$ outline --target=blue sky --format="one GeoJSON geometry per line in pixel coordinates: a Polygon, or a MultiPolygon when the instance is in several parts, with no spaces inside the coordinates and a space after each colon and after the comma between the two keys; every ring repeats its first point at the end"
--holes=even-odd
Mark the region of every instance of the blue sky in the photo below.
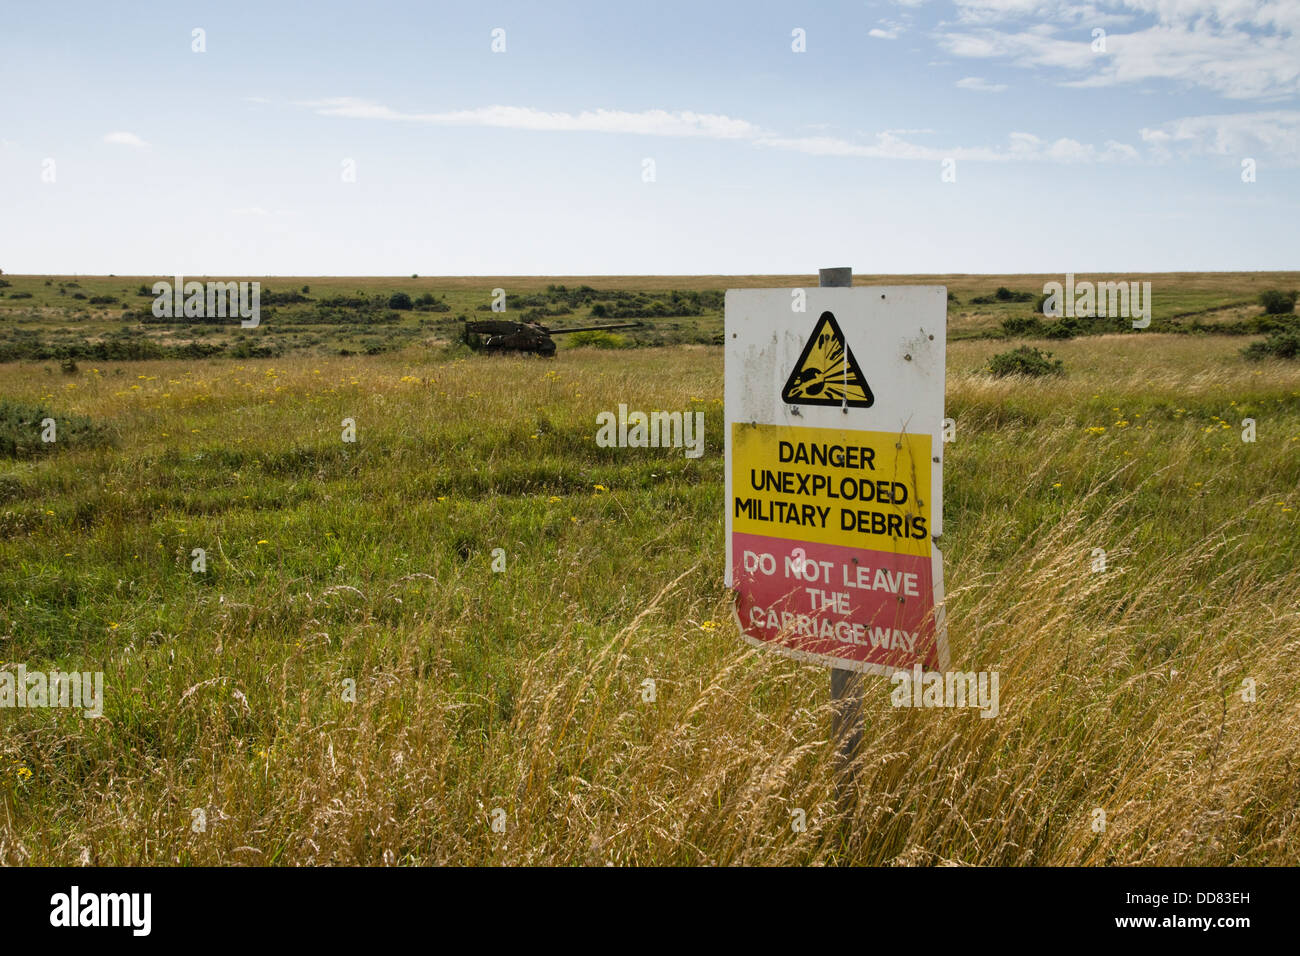
{"type": "Polygon", "coordinates": [[[852,264],[857,274],[1295,269],[1300,248],[1300,0],[885,0],[819,4],[760,2],[318,3],[11,4],[0,33],[0,268],[8,272],[253,275],[808,273],[823,265],[852,264]],[[493,53],[493,29],[505,30],[505,52],[493,53]],[[1255,182],[1242,182],[1242,160],[1254,160],[1255,182]],[[193,52],[193,29],[203,29],[206,52],[193,52]],[[793,51],[795,29],[805,31],[806,52],[793,51]]]}

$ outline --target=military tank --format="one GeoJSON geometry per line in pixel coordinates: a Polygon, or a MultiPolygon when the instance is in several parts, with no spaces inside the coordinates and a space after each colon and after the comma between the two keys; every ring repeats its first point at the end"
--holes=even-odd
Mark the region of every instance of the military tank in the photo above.
{"type": "Polygon", "coordinates": [[[492,352],[526,352],[553,358],[556,351],[556,343],[550,336],[589,331],[606,331],[641,327],[641,322],[556,329],[551,329],[538,323],[509,320],[477,320],[466,321],[463,333],[463,340],[475,351],[492,352]]]}

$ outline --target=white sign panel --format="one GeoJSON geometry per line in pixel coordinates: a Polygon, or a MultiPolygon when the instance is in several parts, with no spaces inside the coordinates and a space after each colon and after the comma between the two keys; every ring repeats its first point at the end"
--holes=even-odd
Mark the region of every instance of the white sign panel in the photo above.
{"type": "Polygon", "coordinates": [[[726,292],[726,412],[727,584],[737,592],[736,614],[745,639],[797,658],[862,672],[888,674],[915,665],[946,670],[949,661],[943,618],[942,556],[932,540],[942,534],[942,427],[945,377],[946,288],[938,286],[733,290],[726,292]]]}

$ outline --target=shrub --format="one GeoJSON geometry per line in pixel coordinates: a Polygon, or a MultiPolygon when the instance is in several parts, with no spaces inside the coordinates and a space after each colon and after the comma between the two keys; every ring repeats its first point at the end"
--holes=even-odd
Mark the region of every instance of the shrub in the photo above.
{"type": "Polygon", "coordinates": [[[388,299],[388,308],[396,310],[409,310],[413,308],[413,303],[409,294],[405,292],[396,292],[388,299]]]}
{"type": "Polygon", "coordinates": [[[1011,375],[1019,375],[1033,377],[1064,374],[1063,364],[1061,360],[1052,360],[1052,353],[1040,351],[1037,347],[1023,346],[1017,349],[995,355],[989,360],[988,369],[993,376],[1000,377],[1011,375]]]}
{"type": "Polygon", "coordinates": [[[444,302],[434,297],[432,293],[426,292],[415,300],[415,308],[420,311],[435,312],[449,312],[451,307],[444,302]]]}
{"type": "Polygon", "coordinates": [[[31,292],[12,292],[9,297],[12,299],[28,299],[33,297],[31,292]]]}
{"type": "Polygon", "coordinates": [[[1042,334],[1043,324],[1037,316],[1024,317],[1016,316],[1002,320],[1001,327],[1008,336],[1018,337],[1035,336],[1042,334]]]}
{"type": "Polygon", "coordinates": [[[1068,317],[1048,324],[1043,331],[1046,338],[1055,340],[1070,339],[1082,331],[1080,324],[1073,318],[1068,317]]]}
{"type": "Polygon", "coordinates": [[[1264,309],[1264,313],[1268,315],[1275,315],[1286,314],[1294,312],[1297,299],[1297,291],[1284,292],[1279,290],[1267,290],[1259,295],[1259,303],[1264,309]]]}
{"type": "Polygon", "coordinates": [[[78,373],[78,366],[75,360],[70,356],[62,359],[60,365],[61,371],[65,374],[72,375],[78,373]]]}
{"type": "Polygon", "coordinates": [[[0,458],[26,458],[76,447],[94,447],[109,444],[111,437],[105,427],[82,416],[55,416],[46,407],[29,405],[0,398],[0,458]],[[56,420],[56,442],[42,442],[43,421],[49,417],[56,420]]]}
{"type": "Polygon", "coordinates": [[[251,340],[242,337],[234,343],[228,354],[232,357],[240,359],[253,358],[269,358],[278,357],[283,354],[283,348],[277,344],[263,345],[255,345],[251,340]]]}
{"type": "Polygon", "coordinates": [[[1255,317],[1251,321],[1242,324],[1242,334],[1247,334],[1253,331],[1262,334],[1266,334],[1278,331],[1293,331],[1300,332],[1300,319],[1294,314],[1275,316],[1271,316],[1266,313],[1255,317]]]}
{"type": "Polygon", "coordinates": [[[1288,359],[1293,359],[1300,355],[1300,332],[1293,330],[1278,330],[1270,334],[1264,341],[1253,343],[1241,351],[1248,360],[1258,360],[1270,357],[1288,359]]]}
{"type": "Polygon", "coordinates": [[[117,304],[117,298],[113,296],[93,296],[89,298],[89,304],[96,305],[110,305],[117,304]]]}
{"type": "Polygon", "coordinates": [[[994,294],[987,296],[978,296],[971,299],[971,304],[989,304],[1011,302],[1028,302],[1034,299],[1033,293],[1016,292],[1004,287],[999,287],[994,294]]]}

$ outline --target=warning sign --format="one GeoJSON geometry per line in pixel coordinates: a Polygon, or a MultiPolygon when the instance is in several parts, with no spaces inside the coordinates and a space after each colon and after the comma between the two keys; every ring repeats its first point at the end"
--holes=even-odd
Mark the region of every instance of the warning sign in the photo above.
{"type": "Polygon", "coordinates": [[[811,330],[791,308],[789,290],[729,290],[726,301],[727,519],[727,582],[736,592],[736,615],[744,638],[794,657],[859,671],[887,674],[916,665],[942,670],[948,665],[943,613],[942,557],[933,540],[942,533],[942,425],[946,291],[940,287],[806,289],[807,308],[819,316],[811,330]]]}
{"type": "Polygon", "coordinates": [[[820,317],[783,389],[782,398],[788,403],[808,405],[846,405],[858,407],[869,407],[875,402],[871,390],[843,336],[833,313],[826,310],[820,317]]]}

